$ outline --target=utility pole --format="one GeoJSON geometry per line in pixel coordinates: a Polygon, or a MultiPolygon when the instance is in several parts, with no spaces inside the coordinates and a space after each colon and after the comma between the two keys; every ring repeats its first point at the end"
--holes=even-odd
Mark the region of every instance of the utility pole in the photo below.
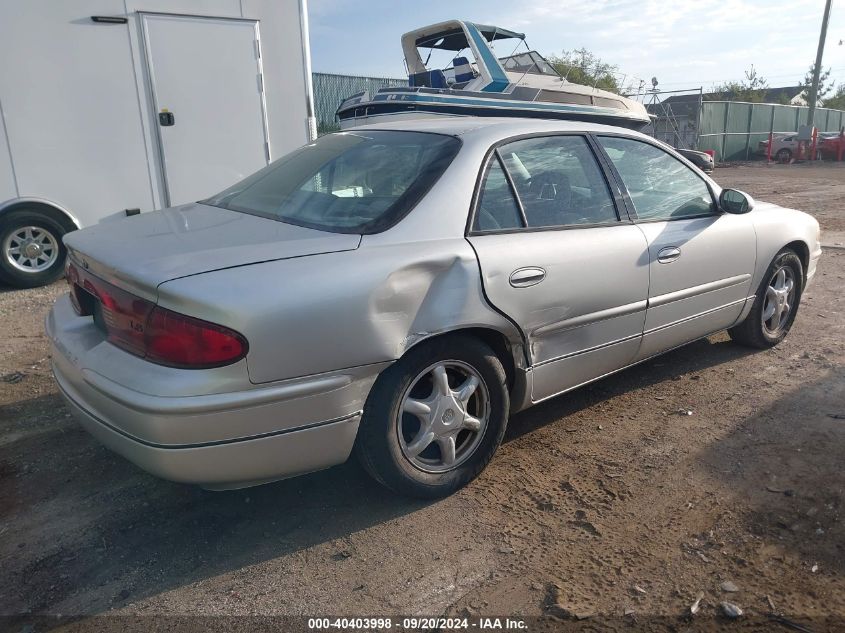
{"type": "Polygon", "coordinates": [[[809,108],[807,122],[808,127],[813,127],[815,113],[818,97],[817,98],[825,41],[827,32],[832,0],[826,0],[825,8],[822,22],[816,59],[814,68],[812,84],[809,97],[809,108]]]}

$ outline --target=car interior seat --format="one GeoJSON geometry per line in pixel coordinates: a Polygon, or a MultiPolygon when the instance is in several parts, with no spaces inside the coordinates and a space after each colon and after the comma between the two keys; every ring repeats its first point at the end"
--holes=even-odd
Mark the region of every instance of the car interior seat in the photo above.
{"type": "Polygon", "coordinates": [[[569,178],[564,172],[557,170],[551,170],[534,175],[528,183],[527,195],[521,196],[529,226],[552,226],[566,223],[565,216],[570,210],[572,195],[572,191],[569,178]]]}

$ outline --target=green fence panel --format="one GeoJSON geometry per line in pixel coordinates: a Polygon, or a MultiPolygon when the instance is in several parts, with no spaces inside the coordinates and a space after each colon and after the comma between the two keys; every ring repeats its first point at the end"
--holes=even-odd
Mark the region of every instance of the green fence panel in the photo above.
{"type": "Polygon", "coordinates": [[[729,134],[724,136],[723,151],[722,161],[742,161],[748,159],[747,142],[745,135],[731,135],[729,134]]]}
{"type": "Polygon", "coordinates": [[[724,132],[725,118],[725,113],[727,105],[725,102],[708,102],[706,101],[702,103],[700,127],[700,135],[713,134],[718,134],[724,132]]]}
{"type": "Polygon", "coordinates": [[[749,129],[749,125],[752,109],[752,104],[742,103],[730,103],[730,111],[727,117],[727,126],[725,131],[729,133],[746,133],[749,129]]]}
{"type": "Polygon", "coordinates": [[[845,113],[839,110],[821,109],[817,111],[816,127],[817,127],[822,131],[828,131],[832,132],[840,130],[843,124],[845,113]]]}
{"type": "Polygon", "coordinates": [[[768,134],[771,130],[773,112],[777,106],[766,104],[754,104],[751,113],[751,124],[750,131],[754,133],[763,133],[768,134]]]}
{"type": "Polygon", "coordinates": [[[795,126],[796,118],[796,108],[784,106],[774,106],[774,122],[772,130],[777,133],[797,132],[797,127],[795,126]]]}
{"type": "MultiPolygon", "coordinates": [[[[700,126],[697,150],[714,150],[717,161],[737,161],[751,159],[763,155],[757,153],[759,142],[767,140],[769,132],[782,133],[796,133],[800,126],[806,124],[808,110],[807,106],[793,106],[777,104],[756,104],[736,102],[704,101],[701,107],[700,126]]],[[[815,124],[821,131],[839,131],[845,123],[845,111],[820,108],[816,111],[815,124]]]]}
{"type": "Polygon", "coordinates": [[[339,125],[335,115],[336,110],[342,101],[352,95],[367,90],[372,94],[381,88],[395,86],[408,86],[407,79],[371,77],[333,74],[325,73],[312,73],[312,78],[314,94],[315,115],[319,133],[325,133],[339,129],[339,125]]]}
{"type": "Polygon", "coordinates": [[[796,130],[800,129],[800,126],[806,125],[809,112],[809,108],[802,106],[797,109],[798,111],[798,117],[796,123],[796,130]]]}

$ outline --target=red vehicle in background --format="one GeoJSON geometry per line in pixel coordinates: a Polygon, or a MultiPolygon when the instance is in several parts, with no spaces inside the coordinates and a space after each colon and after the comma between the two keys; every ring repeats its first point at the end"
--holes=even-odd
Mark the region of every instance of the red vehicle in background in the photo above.
{"type": "Polygon", "coordinates": [[[821,155],[822,159],[829,160],[837,160],[841,161],[845,156],[845,137],[841,132],[839,135],[822,139],[821,138],[818,150],[821,155]]]}

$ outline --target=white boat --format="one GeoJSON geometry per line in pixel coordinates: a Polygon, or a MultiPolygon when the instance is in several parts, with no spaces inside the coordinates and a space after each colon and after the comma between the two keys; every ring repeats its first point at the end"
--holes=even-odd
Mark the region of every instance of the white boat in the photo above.
{"type": "Polygon", "coordinates": [[[337,111],[341,129],[388,120],[450,116],[522,117],[592,121],[636,129],[649,123],[649,116],[643,104],[608,91],[567,81],[548,61],[535,51],[529,50],[523,34],[498,27],[453,20],[411,31],[401,37],[410,86],[383,88],[372,94],[366,91],[351,96],[343,101],[337,111]],[[498,58],[490,45],[501,40],[517,41],[513,54],[498,58]],[[446,64],[441,68],[430,60],[434,52],[448,55],[446,64]],[[515,52],[520,45],[525,45],[525,52],[515,52]]]}

